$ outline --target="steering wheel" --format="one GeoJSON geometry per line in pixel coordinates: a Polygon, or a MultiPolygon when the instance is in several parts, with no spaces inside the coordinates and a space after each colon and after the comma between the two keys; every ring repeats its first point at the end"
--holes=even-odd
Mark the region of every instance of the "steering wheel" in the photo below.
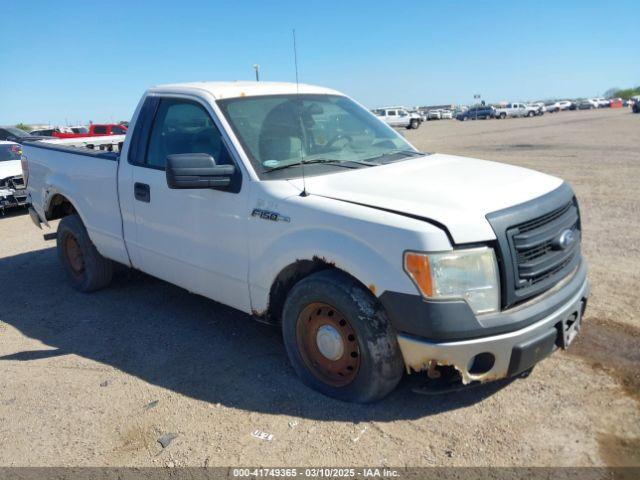
{"type": "Polygon", "coordinates": [[[350,135],[346,134],[339,133],[334,136],[325,144],[325,148],[330,148],[338,141],[342,139],[346,139],[349,143],[353,141],[353,139],[350,135]]]}

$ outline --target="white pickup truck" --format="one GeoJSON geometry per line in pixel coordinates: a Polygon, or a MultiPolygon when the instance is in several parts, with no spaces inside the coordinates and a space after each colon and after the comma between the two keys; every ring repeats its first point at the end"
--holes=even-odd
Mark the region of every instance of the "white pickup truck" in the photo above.
{"type": "Polygon", "coordinates": [[[418,129],[423,120],[423,117],[417,113],[409,111],[403,107],[390,107],[386,108],[380,108],[373,110],[373,113],[389,126],[410,129],[418,129]]]}
{"type": "Polygon", "coordinates": [[[558,348],[566,348],[578,332],[588,296],[587,266],[581,255],[581,225],[577,200],[568,184],[555,177],[509,165],[448,155],[422,153],[363,107],[339,92],[314,86],[279,83],[228,82],[176,84],[152,88],[145,93],[136,110],[120,154],[32,142],[24,144],[24,166],[32,218],[38,226],[59,218],[57,245],[59,258],[72,286],[87,293],[109,285],[115,262],[135,268],[279,326],[292,366],[306,384],[330,396],[349,401],[370,402],[385,396],[397,385],[404,372],[425,372],[426,385],[440,375],[456,378],[459,385],[527,374],[536,363],[558,348]]]}
{"type": "Polygon", "coordinates": [[[542,115],[542,111],[539,107],[522,103],[510,103],[506,105],[501,107],[496,107],[496,118],[503,119],[509,117],[531,117],[539,115],[542,115]]]}

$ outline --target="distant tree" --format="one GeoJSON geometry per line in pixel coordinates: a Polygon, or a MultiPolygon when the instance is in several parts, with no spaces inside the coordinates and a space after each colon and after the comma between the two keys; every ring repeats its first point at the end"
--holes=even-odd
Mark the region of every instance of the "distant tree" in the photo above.
{"type": "Polygon", "coordinates": [[[604,98],[608,98],[607,99],[616,97],[617,92],[621,90],[619,87],[612,87],[604,92],[604,98]]]}
{"type": "Polygon", "coordinates": [[[23,130],[27,132],[28,132],[32,129],[27,125],[22,123],[18,123],[18,124],[14,126],[17,128],[23,130]]]}
{"type": "Polygon", "coordinates": [[[619,97],[625,99],[629,99],[634,96],[640,95],[640,86],[637,87],[619,90],[615,92],[614,97],[619,97]]]}

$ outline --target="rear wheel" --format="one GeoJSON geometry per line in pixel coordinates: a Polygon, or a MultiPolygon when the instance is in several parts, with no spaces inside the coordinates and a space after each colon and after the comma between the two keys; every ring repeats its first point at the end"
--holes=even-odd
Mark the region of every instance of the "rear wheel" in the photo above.
{"type": "Polygon", "coordinates": [[[68,279],[72,286],[76,289],[83,292],[91,292],[107,286],[110,282],[113,274],[113,262],[103,257],[97,250],[89,238],[87,231],[78,215],[71,215],[61,219],[57,232],[57,250],[59,259],[63,266],[68,279]]]}
{"type": "Polygon", "coordinates": [[[346,401],[365,403],[381,399],[393,390],[402,377],[403,362],[397,342],[396,335],[385,314],[373,295],[347,274],[328,269],[309,276],[294,286],[285,302],[282,321],[283,336],[288,355],[293,367],[304,383],[323,394],[346,401]]]}

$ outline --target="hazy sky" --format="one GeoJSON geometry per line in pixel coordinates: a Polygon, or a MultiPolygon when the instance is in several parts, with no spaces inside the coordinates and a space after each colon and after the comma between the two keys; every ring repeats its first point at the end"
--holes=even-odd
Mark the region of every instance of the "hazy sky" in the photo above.
{"type": "Polygon", "coordinates": [[[369,106],[473,102],[473,93],[480,93],[486,101],[520,100],[599,95],[612,86],[626,87],[640,84],[638,0],[612,2],[576,0],[552,1],[324,1],[181,1],[3,0],[0,16],[0,124],[124,120],[130,117],[142,92],[151,85],[181,81],[254,79],[253,63],[259,63],[263,80],[294,81],[291,29],[297,29],[300,81],[332,87],[346,93],[369,106]]]}

